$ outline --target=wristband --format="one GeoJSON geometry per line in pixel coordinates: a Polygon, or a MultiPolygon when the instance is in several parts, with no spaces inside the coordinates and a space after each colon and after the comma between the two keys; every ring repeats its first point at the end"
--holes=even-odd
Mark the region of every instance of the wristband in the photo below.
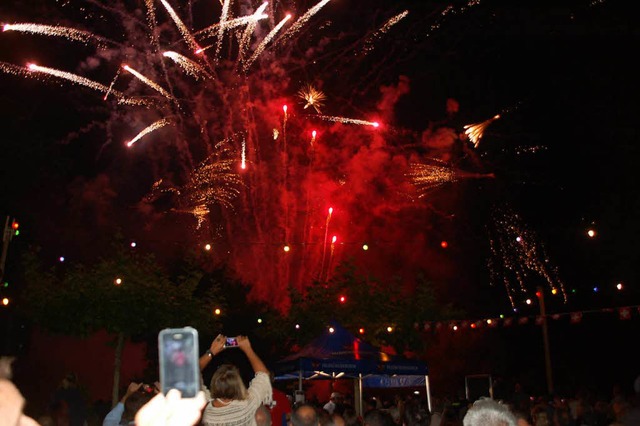
{"type": "Polygon", "coordinates": [[[211,358],[213,358],[213,352],[212,354],[211,350],[207,349],[209,350],[206,350],[205,354],[209,356],[211,358]]]}

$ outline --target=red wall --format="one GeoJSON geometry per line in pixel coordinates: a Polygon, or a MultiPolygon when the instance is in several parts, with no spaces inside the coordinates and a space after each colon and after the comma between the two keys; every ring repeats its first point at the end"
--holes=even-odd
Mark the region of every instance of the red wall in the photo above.
{"type": "MultiPolygon", "coordinates": [[[[54,391],[67,373],[72,372],[77,375],[79,384],[86,390],[90,404],[100,399],[110,402],[113,384],[113,366],[115,358],[115,345],[108,345],[114,339],[105,332],[99,332],[86,338],[79,338],[49,334],[34,329],[31,336],[27,352],[17,357],[13,365],[14,381],[27,400],[28,412],[40,413],[44,412],[54,391]]],[[[125,388],[132,379],[141,377],[147,365],[146,344],[127,342],[124,349],[121,370],[120,389],[125,388]]]]}

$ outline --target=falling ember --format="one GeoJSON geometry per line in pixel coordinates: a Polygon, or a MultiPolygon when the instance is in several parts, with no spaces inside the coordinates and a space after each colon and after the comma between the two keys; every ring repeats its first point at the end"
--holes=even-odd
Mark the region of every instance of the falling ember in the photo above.
{"type": "Polygon", "coordinates": [[[306,102],[303,109],[305,109],[311,106],[316,110],[316,112],[320,113],[320,109],[323,105],[323,101],[327,98],[323,92],[316,89],[312,85],[308,85],[302,89],[298,92],[298,96],[306,102]]]}
{"type": "Polygon", "coordinates": [[[123,69],[124,69],[132,74],[137,78],[150,87],[169,99],[174,99],[167,91],[157,84],[129,66],[127,65],[123,65],[123,69]]]}
{"type": "Polygon", "coordinates": [[[315,130],[312,131],[311,145],[313,146],[314,143],[316,139],[317,133],[317,131],[315,130]]]}
{"type": "Polygon", "coordinates": [[[475,124],[466,125],[463,127],[465,130],[465,134],[473,144],[475,149],[477,148],[485,130],[492,122],[501,117],[498,113],[497,115],[481,123],[475,124]]]}
{"type": "Polygon", "coordinates": [[[327,121],[338,122],[345,124],[352,124],[370,126],[377,128],[381,125],[377,122],[374,122],[344,117],[328,116],[321,115],[317,117],[327,121]]]}
{"type": "Polygon", "coordinates": [[[279,136],[279,132],[277,128],[276,130],[274,127],[273,132],[273,140],[277,140],[279,136]]]}
{"type": "Polygon", "coordinates": [[[127,147],[130,147],[143,137],[148,134],[156,130],[169,124],[170,120],[166,119],[162,119],[155,122],[149,126],[144,129],[130,141],[126,143],[127,147]]]}
{"type": "Polygon", "coordinates": [[[10,31],[38,34],[49,36],[63,37],[73,41],[78,41],[83,43],[87,43],[93,41],[104,43],[105,39],[88,32],[66,27],[45,25],[30,23],[21,23],[19,24],[5,24],[3,27],[3,32],[10,31]]]}

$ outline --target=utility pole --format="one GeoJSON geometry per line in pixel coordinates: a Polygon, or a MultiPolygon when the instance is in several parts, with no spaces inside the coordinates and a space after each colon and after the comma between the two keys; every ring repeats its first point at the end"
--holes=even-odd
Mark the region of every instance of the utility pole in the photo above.
{"type": "Polygon", "coordinates": [[[5,222],[2,235],[2,251],[0,257],[0,281],[3,278],[5,269],[6,258],[9,244],[12,238],[16,233],[19,226],[18,222],[14,219],[9,227],[10,216],[7,216],[5,222]]]}
{"type": "Polygon", "coordinates": [[[549,395],[552,395],[554,390],[552,372],[550,352],[549,344],[548,329],[547,318],[544,298],[544,294],[542,287],[538,286],[536,294],[538,296],[540,308],[540,313],[542,320],[542,326],[543,338],[546,374],[547,390],[549,395]]]}

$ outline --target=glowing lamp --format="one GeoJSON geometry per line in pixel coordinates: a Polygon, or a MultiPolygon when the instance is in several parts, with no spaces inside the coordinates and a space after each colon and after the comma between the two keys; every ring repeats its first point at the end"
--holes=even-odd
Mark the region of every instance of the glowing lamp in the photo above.
{"type": "Polygon", "coordinates": [[[285,252],[289,252],[290,250],[290,246],[286,245],[283,247],[283,249],[285,252]]]}
{"type": "Polygon", "coordinates": [[[525,303],[528,305],[531,305],[532,304],[532,300],[530,299],[526,299],[525,303]]]}
{"type": "Polygon", "coordinates": [[[359,334],[363,334],[365,333],[365,329],[363,328],[359,328],[359,334]]]}
{"type": "Polygon", "coordinates": [[[440,244],[442,248],[447,248],[448,246],[448,242],[443,240],[440,244]]]}
{"type": "Polygon", "coordinates": [[[260,318],[258,318],[257,321],[258,324],[260,324],[264,321],[260,318]]]}
{"type": "Polygon", "coordinates": [[[329,327],[329,331],[332,335],[335,331],[336,330],[332,327],[329,327]]]}
{"type": "Polygon", "coordinates": [[[386,330],[387,330],[388,334],[389,333],[393,332],[393,327],[389,326],[388,326],[386,330]]]}
{"type": "Polygon", "coordinates": [[[63,262],[65,261],[65,257],[64,256],[60,256],[58,260],[60,261],[58,262],[63,262]]]}
{"type": "Polygon", "coordinates": [[[476,323],[473,323],[469,326],[473,329],[475,329],[477,327],[476,323]]]}
{"type": "Polygon", "coordinates": [[[596,231],[594,229],[590,229],[587,231],[587,235],[591,238],[594,238],[596,235],[596,231]]]}
{"type": "Polygon", "coordinates": [[[9,305],[9,299],[5,297],[5,298],[2,299],[2,304],[5,306],[9,305]]]}
{"type": "Polygon", "coordinates": [[[369,247],[367,244],[364,244],[362,247],[363,250],[366,251],[370,248],[369,247]]]}
{"type": "Polygon", "coordinates": [[[521,242],[522,240],[520,236],[516,237],[516,242],[521,242]]]}
{"type": "Polygon", "coordinates": [[[11,226],[14,231],[17,231],[18,230],[20,225],[18,224],[20,223],[15,220],[14,219],[11,226]]]}
{"type": "Polygon", "coordinates": [[[114,284],[117,285],[117,286],[122,284],[122,280],[121,278],[117,278],[114,280],[114,284]]]}
{"type": "Polygon", "coordinates": [[[493,323],[493,320],[491,319],[487,319],[486,322],[489,326],[490,325],[493,323]]]}
{"type": "Polygon", "coordinates": [[[216,315],[220,315],[221,313],[221,309],[219,308],[215,308],[214,313],[216,315]]]}
{"type": "Polygon", "coordinates": [[[618,283],[616,286],[616,287],[618,290],[622,290],[623,286],[623,284],[622,283],[618,283]]]}
{"type": "Polygon", "coordinates": [[[458,327],[459,326],[455,325],[452,327],[453,331],[458,331],[458,327]]]}
{"type": "Polygon", "coordinates": [[[206,244],[204,247],[204,248],[206,251],[210,251],[212,247],[211,244],[206,244]]]}
{"type": "Polygon", "coordinates": [[[345,303],[346,301],[346,297],[343,295],[342,294],[339,298],[340,303],[345,303]]]}
{"type": "Polygon", "coordinates": [[[551,291],[552,294],[555,295],[559,292],[558,291],[556,288],[553,288],[551,291]]]}
{"type": "Polygon", "coordinates": [[[296,330],[300,329],[300,325],[298,324],[296,324],[295,327],[295,329],[298,329],[296,330]]]}

